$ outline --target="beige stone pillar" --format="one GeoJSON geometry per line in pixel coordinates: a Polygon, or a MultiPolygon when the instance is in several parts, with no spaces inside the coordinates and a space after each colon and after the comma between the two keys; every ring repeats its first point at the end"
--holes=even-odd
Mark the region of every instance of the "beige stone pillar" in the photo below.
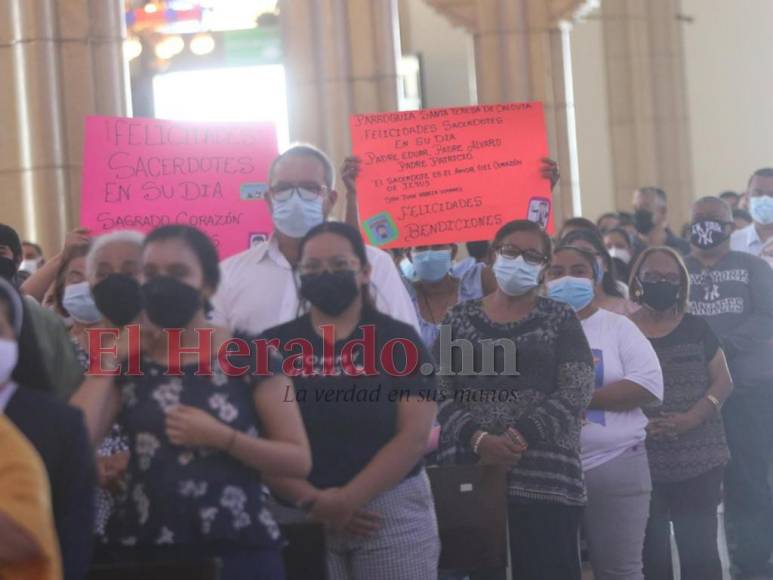
{"type": "Polygon", "coordinates": [[[677,18],[680,11],[680,0],[616,0],[603,2],[602,12],[609,99],[609,111],[615,194],[618,209],[630,209],[632,193],[639,186],[652,185],[661,187],[669,194],[670,222],[675,229],[688,219],[690,203],[694,196],[686,87],[685,62],[681,23],[677,18]]]}
{"type": "Polygon", "coordinates": [[[81,172],[84,118],[89,114],[127,115],[128,77],[122,55],[122,45],[125,34],[122,0],[0,0],[0,128],[0,220],[18,229],[21,236],[39,241],[49,254],[59,248],[66,232],[77,224],[81,172]]]}
{"type": "Polygon", "coordinates": [[[287,85],[291,140],[311,142],[325,150],[338,165],[351,151],[349,120],[350,114],[397,110],[398,87],[397,64],[400,51],[399,29],[396,0],[309,0],[283,2],[281,14],[287,85]]]}
{"type": "Polygon", "coordinates": [[[566,218],[581,213],[578,169],[569,37],[573,12],[582,2],[563,2],[560,13],[552,3],[544,0],[477,0],[477,24],[474,32],[478,102],[485,103],[520,101],[541,101],[545,109],[550,153],[561,165],[562,178],[554,194],[554,214],[558,225],[566,218]]]}

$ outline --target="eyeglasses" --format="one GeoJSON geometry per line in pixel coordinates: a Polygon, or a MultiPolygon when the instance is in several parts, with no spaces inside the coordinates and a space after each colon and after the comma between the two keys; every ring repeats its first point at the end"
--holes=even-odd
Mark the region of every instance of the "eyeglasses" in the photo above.
{"type": "Polygon", "coordinates": [[[514,245],[504,244],[495,249],[496,253],[504,257],[514,259],[522,256],[527,263],[534,265],[539,265],[547,263],[547,257],[538,251],[529,249],[523,250],[514,245]]]}
{"type": "Polygon", "coordinates": [[[681,281],[681,276],[677,273],[671,273],[663,274],[653,271],[649,271],[639,276],[640,281],[644,283],[652,283],[667,282],[674,285],[680,285],[681,281]]]}
{"type": "Polygon", "coordinates": [[[359,267],[359,260],[342,256],[336,256],[325,260],[313,259],[305,260],[299,264],[298,269],[302,275],[313,274],[319,274],[324,271],[328,271],[334,273],[346,271],[357,271],[359,267]]]}
{"type": "Polygon", "coordinates": [[[290,199],[293,194],[297,194],[303,201],[313,201],[328,191],[327,187],[314,182],[292,183],[280,182],[270,187],[269,194],[273,199],[280,201],[286,201],[290,199]]]}

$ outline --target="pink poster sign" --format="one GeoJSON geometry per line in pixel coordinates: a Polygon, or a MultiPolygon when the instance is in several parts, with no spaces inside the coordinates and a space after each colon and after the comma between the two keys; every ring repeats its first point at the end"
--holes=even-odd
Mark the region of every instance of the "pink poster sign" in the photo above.
{"type": "Polygon", "coordinates": [[[140,118],[87,117],[80,215],[81,225],[96,236],[116,230],[131,229],[146,232],[165,224],[184,224],[194,226],[206,232],[214,241],[222,258],[238,253],[267,238],[272,230],[271,218],[263,197],[265,192],[269,165],[277,154],[276,132],[272,123],[192,123],[140,118]]]}

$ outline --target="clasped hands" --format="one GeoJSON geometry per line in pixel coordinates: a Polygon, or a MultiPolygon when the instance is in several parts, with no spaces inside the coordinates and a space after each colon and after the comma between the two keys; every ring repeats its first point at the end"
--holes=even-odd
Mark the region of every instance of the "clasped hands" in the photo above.
{"type": "MultiPolygon", "coordinates": [[[[502,435],[497,435],[490,433],[483,437],[480,441],[478,447],[478,454],[482,464],[510,467],[517,465],[528,448],[528,444],[522,435],[515,429],[510,426],[502,435]]],[[[474,439],[481,433],[477,431],[473,438],[474,439]]]]}

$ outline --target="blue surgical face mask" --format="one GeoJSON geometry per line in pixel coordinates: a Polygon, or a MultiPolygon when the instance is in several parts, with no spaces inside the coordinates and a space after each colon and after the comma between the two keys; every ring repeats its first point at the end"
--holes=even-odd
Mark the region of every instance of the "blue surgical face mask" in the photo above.
{"type": "Polygon", "coordinates": [[[436,282],[442,279],[449,271],[451,267],[451,250],[425,250],[411,253],[416,276],[419,280],[427,282],[436,282]]]}
{"type": "Polygon", "coordinates": [[[594,297],[593,283],[592,279],[568,276],[548,282],[547,287],[548,290],[547,295],[551,299],[569,304],[575,311],[579,312],[591,303],[594,297]]]}
{"type": "Polygon", "coordinates": [[[414,281],[416,274],[414,266],[410,259],[405,256],[401,261],[399,265],[402,273],[405,278],[410,281],[414,281]]]}
{"type": "Polygon", "coordinates": [[[506,294],[510,296],[520,296],[537,287],[540,273],[542,266],[538,264],[531,264],[525,261],[523,257],[511,258],[500,255],[498,255],[494,264],[493,269],[499,288],[506,294]]]}
{"type": "MultiPolygon", "coordinates": [[[[302,199],[298,192],[294,192],[287,200],[281,201],[272,199],[273,209],[272,219],[274,224],[279,231],[292,238],[302,238],[310,230],[324,221],[323,208],[323,196],[317,196],[311,201],[302,199]]],[[[314,193],[309,191],[307,197],[311,197],[314,193]]]]}
{"type": "Polygon", "coordinates": [[[64,307],[75,320],[83,324],[93,324],[99,321],[103,318],[94,301],[88,282],[73,284],[65,287],[62,303],[64,307]]]}
{"type": "Polygon", "coordinates": [[[750,212],[755,222],[764,225],[768,225],[773,224],[773,197],[767,196],[760,196],[758,197],[751,197],[749,201],[750,203],[750,212]]]}

